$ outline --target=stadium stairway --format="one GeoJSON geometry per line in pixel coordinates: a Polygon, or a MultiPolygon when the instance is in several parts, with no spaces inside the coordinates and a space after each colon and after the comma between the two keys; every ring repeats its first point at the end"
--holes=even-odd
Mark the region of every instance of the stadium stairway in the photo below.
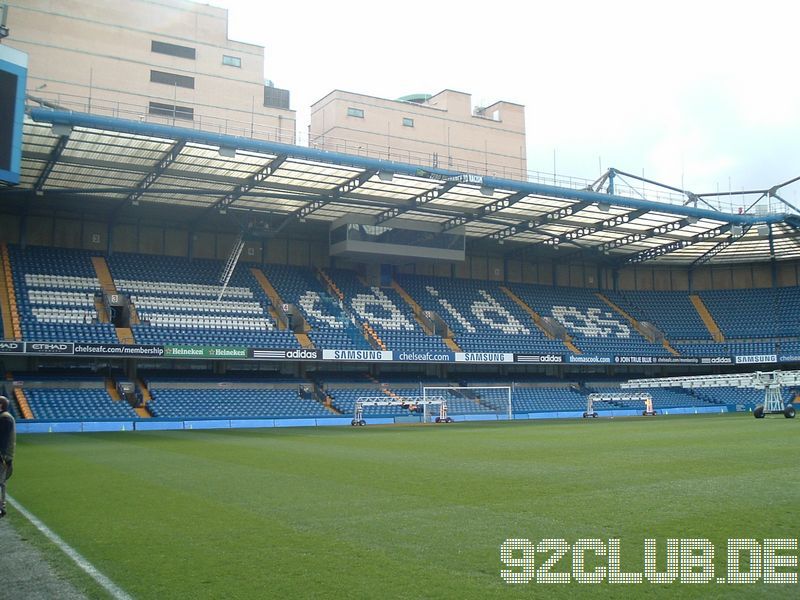
{"type": "Polygon", "coordinates": [[[724,335],[700,296],[692,293],[689,297],[691,301],[712,337],[717,343],[723,343],[725,339],[724,335]]]}
{"type": "MultiPolygon", "coordinates": [[[[276,306],[281,306],[285,303],[275,288],[260,268],[253,268],[249,269],[265,293],[272,304],[269,308],[269,313],[277,323],[279,329],[285,329],[286,325],[282,321],[273,307],[276,306]]],[[[300,332],[293,332],[295,337],[302,348],[310,349],[315,347],[313,342],[306,333],[300,332]]]]}
{"type": "Polygon", "coordinates": [[[455,352],[461,352],[463,351],[461,347],[457,344],[453,338],[443,338],[444,343],[452,350],[455,352]]]}
{"type": "Polygon", "coordinates": [[[424,312],[417,302],[404,290],[400,284],[393,280],[391,286],[398,294],[409,306],[412,310],[415,319],[426,335],[433,335],[432,329],[419,316],[424,312]]]}
{"type": "Polygon", "coordinates": [[[107,293],[117,293],[117,289],[110,271],[104,257],[100,256],[92,256],[91,261],[102,290],[107,293]]]}
{"type": "Polygon", "coordinates": [[[101,297],[95,297],[94,304],[95,309],[98,317],[98,321],[102,323],[109,323],[110,319],[107,311],[101,297]]]}
{"type": "MultiPolygon", "coordinates": [[[[103,292],[113,294],[118,292],[109,268],[105,258],[100,256],[92,256],[91,261],[103,292]]],[[[123,344],[134,344],[135,340],[131,329],[116,327],[115,331],[118,341],[123,344]]],[[[105,306],[102,300],[98,298],[94,301],[100,323],[109,323],[110,319],[105,306]]],[[[135,310],[131,304],[131,313],[135,310]]],[[[134,322],[132,317],[131,322],[134,322]]]]}
{"type": "Polygon", "coordinates": [[[254,267],[254,268],[249,269],[270,301],[272,305],[268,308],[270,316],[276,321],[279,330],[286,330],[286,324],[279,317],[273,306],[280,306],[284,304],[283,300],[269,281],[265,274],[259,269],[254,267]]]}
{"type": "Polygon", "coordinates": [[[14,388],[14,395],[21,414],[24,419],[35,419],[34,415],[30,407],[30,405],[24,392],[21,388],[14,388]]]}
{"type": "Polygon", "coordinates": [[[376,331],[372,327],[368,322],[362,322],[362,329],[366,338],[367,338],[371,345],[385,351],[387,349],[385,344],[376,331]]]}
{"type": "Polygon", "coordinates": [[[110,378],[105,378],[105,388],[110,397],[115,401],[121,401],[122,399],[115,385],[113,380],[110,378]]]}
{"type": "MultiPolygon", "coordinates": [[[[653,343],[657,341],[644,329],[639,321],[603,294],[599,292],[596,292],[596,296],[616,312],[628,321],[636,331],[640,333],[644,338],[653,343]]],[[[679,356],[680,353],[672,347],[668,340],[665,337],[662,343],[663,347],[674,356],[679,356]]]]}
{"type": "Polygon", "coordinates": [[[12,318],[9,299],[7,289],[5,276],[4,272],[0,272],[0,318],[2,319],[3,329],[2,334],[4,339],[14,339],[14,335],[12,323],[12,318]]]}
{"type": "MultiPolygon", "coordinates": [[[[523,310],[530,315],[535,324],[544,334],[548,339],[557,339],[543,326],[541,316],[512,291],[504,286],[500,286],[501,291],[504,293],[523,310]]],[[[576,346],[575,346],[571,337],[568,335],[562,341],[567,349],[574,354],[580,354],[583,352],[576,346]]]]}
{"type": "Polygon", "coordinates": [[[295,336],[302,347],[307,349],[311,349],[315,348],[315,347],[312,341],[306,333],[301,333],[295,332],[295,336]]]}
{"type": "Polygon", "coordinates": [[[13,277],[10,259],[8,252],[7,244],[4,241],[0,246],[0,309],[2,309],[3,329],[3,338],[11,340],[21,340],[22,338],[19,315],[13,283],[13,277]]]}
{"type": "Polygon", "coordinates": [[[144,381],[140,378],[136,378],[134,381],[137,391],[141,393],[143,401],[145,405],[152,400],[151,394],[144,381]]]}
{"type": "MultiPolygon", "coordinates": [[[[124,401],[120,395],[113,379],[107,378],[105,381],[105,389],[114,402],[122,402],[124,401]]],[[[139,418],[151,418],[151,415],[144,406],[139,407],[134,406],[133,408],[139,418]]]]}
{"type": "Polygon", "coordinates": [[[323,406],[335,415],[342,415],[343,412],[336,408],[333,404],[333,399],[329,394],[325,393],[323,402],[321,402],[323,406]]]}
{"type": "Polygon", "coordinates": [[[125,344],[131,344],[135,343],[135,339],[132,330],[129,328],[125,328],[119,327],[115,329],[117,337],[120,343],[125,344]]]}
{"type": "MultiPolygon", "coordinates": [[[[92,256],[91,261],[102,290],[106,293],[116,293],[117,291],[111,275],[110,271],[104,258],[99,256],[92,256]]],[[[102,323],[107,323],[111,321],[102,299],[95,297],[95,307],[98,316],[98,320],[102,323]]]]}
{"type": "Polygon", "coordinates": [[[330,293],[336,297],[341,301],[344,301],[344,295],[329,275],[322,269],[318,267],[318,273],[323,282],[327,285],[330,293]]]}

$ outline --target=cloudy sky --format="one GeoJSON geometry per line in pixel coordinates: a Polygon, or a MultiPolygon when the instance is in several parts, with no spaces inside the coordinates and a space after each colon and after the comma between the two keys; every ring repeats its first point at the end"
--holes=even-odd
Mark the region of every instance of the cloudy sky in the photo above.
{"type": "MultiPolygon", "coordinates": [[[[387,2],[361,0],[265,2],[241,0],[208,0],[229,9],[229,37],[265,46],[267,78],[290,90],[300,126],[308,123],[309,106],[335,88],[391,99],[414,92],[433,93],[449,88],[470,93],[476,106],[502,99],[526,105],[529,170],[559,173],[593,179],[610,166],[697,192],[762,189],[800,175],[800,79],[797,28],[800,6],[788,0],[663,2],[502,0],[446,2],[415,0],[387,2]]],[[[784,189],[784,198],[800,205],[800,183],[784,189]]]]}

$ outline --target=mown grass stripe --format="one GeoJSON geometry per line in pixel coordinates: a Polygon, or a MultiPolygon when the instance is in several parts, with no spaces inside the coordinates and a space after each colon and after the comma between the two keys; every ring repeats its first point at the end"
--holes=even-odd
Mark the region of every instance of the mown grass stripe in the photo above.
{"type": "Polygon", "coordinates": [[[117,600],[132,600],[134,599],[102,573],[78,552],[57,535],[32,513],[25,508],[11,496],[7,496],[8,502],[51,542],[56,546],[66,555],[82,570],[117,600]]]}

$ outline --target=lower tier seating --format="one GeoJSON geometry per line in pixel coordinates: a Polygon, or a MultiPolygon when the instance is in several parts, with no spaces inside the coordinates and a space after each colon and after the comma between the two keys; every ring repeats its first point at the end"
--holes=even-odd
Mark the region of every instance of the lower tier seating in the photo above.
{"type": "Polygon", "coordinates": [[[316,400],[301,398],[296,389],[251,389],[205,389],[157,388],[150,391],[153,399],[147,405],[149,410],[154,417],[178,418],[203,418],[308,417],[330,417],[334,414],[316,400]]]}
{"type": "Polygon", "coordinates": [[[132,407],[123,401],[114,401],[104,389],[62,388],[26,388],[25,393],[32,411],[36,419],[45,420],[98,419],[134,419],[139,417],[132,407]]]}

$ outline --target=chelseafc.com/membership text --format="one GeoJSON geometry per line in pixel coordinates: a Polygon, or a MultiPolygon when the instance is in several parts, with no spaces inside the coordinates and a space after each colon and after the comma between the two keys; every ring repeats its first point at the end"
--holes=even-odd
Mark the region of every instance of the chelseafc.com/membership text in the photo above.
{"type": "MultiPolygon", "coordinates": [[[[500,548],[501,578],[509,584],[567,584],[571,583],[596,584],[606,582],[612,584],[635,584],[640,583],[663,584],[798,584],[798,540],[790,538],[766,539],[761,540],[744,538],[728,539],[723,549],[716,548],[712,542],[703,538],[668,538],[665,543],[645,538],[643,546],[643,572],[622,571],[620,539],[578,539],[572,544],[563,539],[549,538],[536,542],[526,539],[505,539],[500,548]],[[725,569],[715,570],[715,555],[717,550],[725,552],[725,569]]],[[[625,547],[626,563],[636,551],[625,547]]]]}

